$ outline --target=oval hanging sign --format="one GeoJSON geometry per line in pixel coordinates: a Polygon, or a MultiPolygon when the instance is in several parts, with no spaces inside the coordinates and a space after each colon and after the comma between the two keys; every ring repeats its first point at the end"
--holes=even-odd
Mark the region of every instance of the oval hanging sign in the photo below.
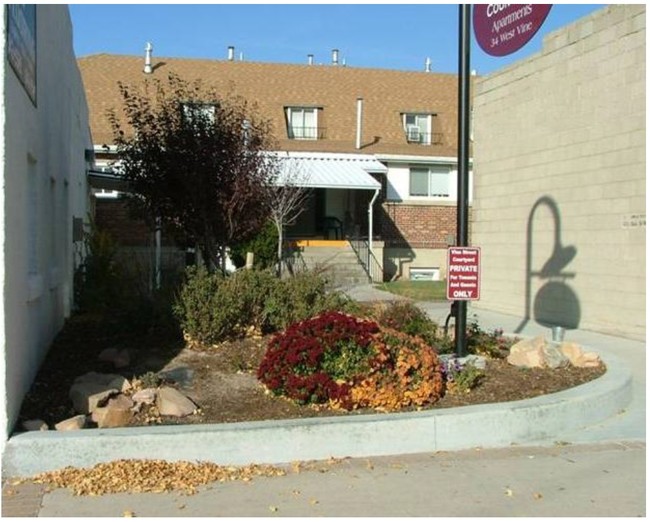
{"type": "Polygon", "coordinates": [[[504,56],[512,53],[523,47],[537,32],[545,20],[552,6],[547,4],[476,4],[473,9],[473,24],[475,36],[480,47],[487,53],[493,56],[504,56]]]}

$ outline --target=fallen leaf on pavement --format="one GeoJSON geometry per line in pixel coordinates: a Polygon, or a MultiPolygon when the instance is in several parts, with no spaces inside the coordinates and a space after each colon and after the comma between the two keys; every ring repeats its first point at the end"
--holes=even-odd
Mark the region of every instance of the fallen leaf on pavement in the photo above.
{"type": "Polygon", "coordinates": [[[250,480],[256,477],[274,477],[286,475],[286,471],[277,467],[262,465],[252,465],[241,467],[228,466],[224,467],[208,462],[189,462],[185,461],[171,462],[160,460],[130,460],[125,459],[106,463],[101,463],[89,468],[80,468],[68,467],[60,470],[42,473],[32,478],[34,482],[56,487],[66,487],[71,489],[74,495],[89,495],[96,496],[106,494],[123,492],[140,493],[144,492],[161,493],[171,491],[179,491],[188,495],[196,493],[196,487],[212,482],[241,481],[250,480]]]}
{"type": "Polygon", "coordinates": [[[504,493],[505,493],[506,496],[513,496],[513,490],[509,488],[506,488],[504,493]]]}
{"type": "Polygon", "coordinates": [[[135,516],[134,512],[133,512],[129,510],[123,512],[123,517],[125,517],[130,518],[135,516]]]}
{"type": "Polygon", "coordinates": [[[533,494],[533,497],[537,500],[539,500],[543,498],[543,495],[541,493],[537,492],[533,494]]]}
{"type": "Polygon", "coordinates": [[[269,510],[272,512],[276,512],[278,511],[278,507],[276,506],[269,506],[269,510]]]}

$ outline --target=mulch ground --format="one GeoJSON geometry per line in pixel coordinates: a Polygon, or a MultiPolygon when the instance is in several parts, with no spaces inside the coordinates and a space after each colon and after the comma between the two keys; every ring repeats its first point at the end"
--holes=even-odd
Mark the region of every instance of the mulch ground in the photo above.
{"type": "MultiPolygon", "coordinates": [[[[254,375],[264,353],[267,339],[251,338],[225,343],[216,347],[191,348],[172,330],[136,334],[96,316],[77,316],[71,318],[55,340],[22,405],[18,428],[23,420],[42,419],[52,428],[57,422],[76,415],[67,394],[75,378],[90,371],[120,374],[129,379],[147,374],[172,371],[166,375],[184,376],[176,382],[169,378],[168,383],[179,387],[200,406],[200,413],[179,419],[155,417],[145,411],[133,417],[132,425],[217,423],[373,413],[369,411],[344,412],[299,405],[267,393],[254,375]],[[109,347],[128,349],[132,364],[118,371],[110,364],[98,360],[99,352],[109,347]]],[[[504,359],[490,359],[481,383],[469,393],[448,393],[432,408],[444,408],[519,400],[561,391],[595,379],[605,372],[604,365],[597,368],[523,369],[509,365],[504,359]]]]}

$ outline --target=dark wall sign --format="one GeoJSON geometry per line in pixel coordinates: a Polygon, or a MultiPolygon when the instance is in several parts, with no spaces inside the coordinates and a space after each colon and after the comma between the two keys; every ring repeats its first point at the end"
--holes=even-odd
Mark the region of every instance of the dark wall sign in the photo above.
{"type": "Polygon", "coordinates": [[[457,301],[480,300],[480,248],[476,247],[449,247],[447,259],[447,299],[457,301]]]}
{"type": "Polygon", "coordinates": [[[7,54],[8,60],[21,83],[24,87],[32,102],[36,105],[36,4],[7,4],[7,54]]]}
{"type": "Polygon", "coordinates": [[[476,39],[482,49],[487,53],[493,56],[505,56],[518,50],[533,38],[545,20],[552,6],[548,4],[476,4],[473,8],[473,25],[476,39]]]}

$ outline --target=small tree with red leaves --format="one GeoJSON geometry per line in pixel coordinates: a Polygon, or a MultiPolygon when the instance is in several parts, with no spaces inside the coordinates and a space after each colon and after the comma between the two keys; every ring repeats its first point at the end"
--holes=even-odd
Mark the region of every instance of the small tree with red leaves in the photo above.
{"type": "Polygon", "coordinates": [[[270,217],[267,202],[271,180],[277,177],[277,161],[265,152],[271,149],[272,137],[269,122],[256,117],[254,108],[241,98],[222,95],[198,82],[190,83],[171,73],[165,83],[159,80],[145,81],[142,89],[118,83],[123,102],[123,122],[115,109],[108,113],[119,158],[115,168],[128,185],[130,206],[151,224],[158,218],[166,229],[173,231],[177,239],[189,246],[198,245],[208,269],[225,266],[225,248],[235,242],[245,240],[255,235],[270,217]]]}

